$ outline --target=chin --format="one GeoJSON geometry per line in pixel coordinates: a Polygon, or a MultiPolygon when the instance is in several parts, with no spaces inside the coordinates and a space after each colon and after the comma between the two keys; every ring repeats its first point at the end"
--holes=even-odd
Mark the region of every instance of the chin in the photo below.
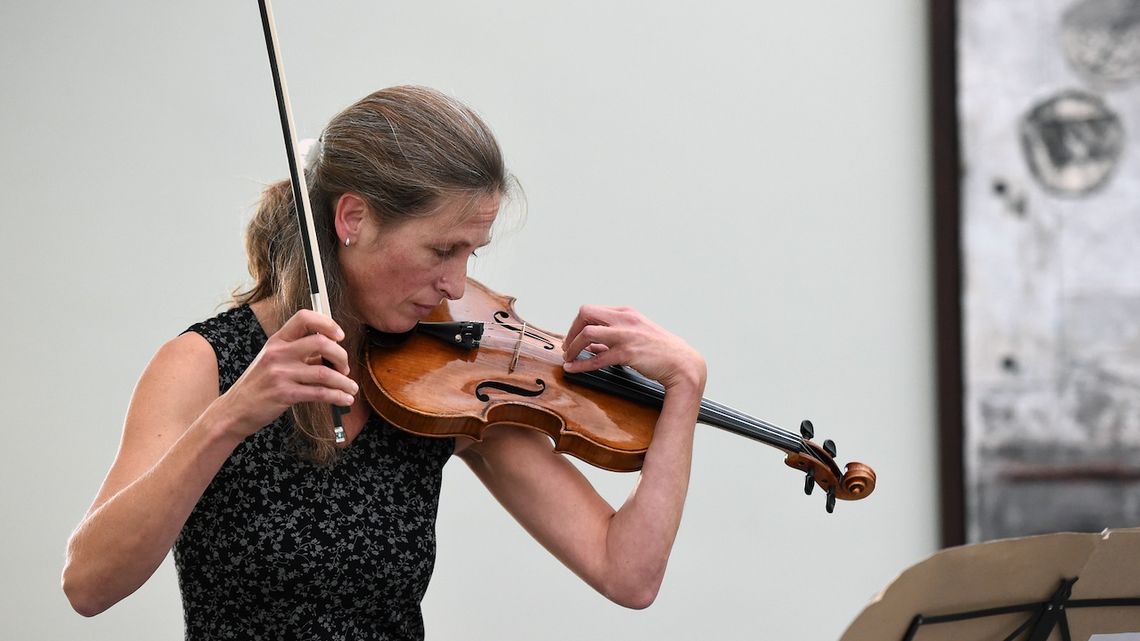
{"type": "Polygon", "coordinates": [[[408,332],[415,328],[416,324],[418,323],[418,319],[387,319],[386,321],[370,325],[375,329],[381,332],[398,334],[408,332]]]}

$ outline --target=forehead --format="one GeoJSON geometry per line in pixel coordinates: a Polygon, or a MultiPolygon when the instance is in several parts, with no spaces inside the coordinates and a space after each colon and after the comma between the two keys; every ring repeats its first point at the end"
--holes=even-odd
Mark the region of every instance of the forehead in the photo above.
{"type": "Polygon", "coordinates": [[[422,223],[422,230],[438,237],[448,237],[457,236],[480,244],[486,241],[490,228],[497,217],[502,199],[498,193],[474,196],[466,195],[443,198],[433,214],[415,220],[422,223]],[[479,236],[479,238],[467,238],[470,236],[479,236]]]}

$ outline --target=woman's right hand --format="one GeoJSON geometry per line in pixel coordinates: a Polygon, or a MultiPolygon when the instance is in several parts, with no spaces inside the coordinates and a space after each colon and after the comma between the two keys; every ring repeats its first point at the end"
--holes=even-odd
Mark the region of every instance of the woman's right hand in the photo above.
{"type": "Polygon", "coordinates": [[[314,402],[347,407],[352,405],[359,387],[351,378],[347,352],[339,343],[346,335],[332,318],[303,308],[272,335],[247,369],[219,400],[233,419],[232,426],[238,437],[243,438],[271,423],[294,404],[314,402]]]}

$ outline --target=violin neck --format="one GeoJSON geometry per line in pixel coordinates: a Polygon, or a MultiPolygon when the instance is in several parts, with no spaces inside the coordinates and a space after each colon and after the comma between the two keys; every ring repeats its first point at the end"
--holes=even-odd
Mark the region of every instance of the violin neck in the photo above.
{"type": "Polygon", "coordinates": [[[807,449],[799,436],[739,411],[707,399],[702,399],[698,421],[751,439],[759,441],[787,452],[806,453],[807,449]]]}
{"type": "MultiPolygon", "coordinates": [[[[761,442],[786,452],[803,453],[808,450],[799,436],[727,406],[702,398],[698,422],[713,426],[744,437],[761,442]]],[[[631,368],[622,366],[612,366],[591,372],[567,375],[569,380],[638,402],[660,408],[665,396],[664,387],[658,382],[643,376],[631,368]]]]}

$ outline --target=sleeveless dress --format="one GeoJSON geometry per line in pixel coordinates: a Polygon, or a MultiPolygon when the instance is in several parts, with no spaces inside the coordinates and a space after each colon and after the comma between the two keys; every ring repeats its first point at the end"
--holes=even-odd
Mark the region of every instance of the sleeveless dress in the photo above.
{"type": "MultiPolygon", "coordinates": [[[[454,450],[454,439],[428,439],[401,432],[374,415],[333,466],[325,468],[300,459],[290,445],[291,413],[244,440],[231,454],[199,500],[176,541],[174,553],[182,597],[187,641],[245,640],[268,641],[291,640],[384,641],[423,639],[424,629],[420,604],[432,573],[435,557],[435,523],[443,466],[454,450]]],[[[187,329],[203,336],[212,345],[218,360],[220,392],[225,392],[249,365],[268,339],[250,308],[242,305],[187,329]]]]}

